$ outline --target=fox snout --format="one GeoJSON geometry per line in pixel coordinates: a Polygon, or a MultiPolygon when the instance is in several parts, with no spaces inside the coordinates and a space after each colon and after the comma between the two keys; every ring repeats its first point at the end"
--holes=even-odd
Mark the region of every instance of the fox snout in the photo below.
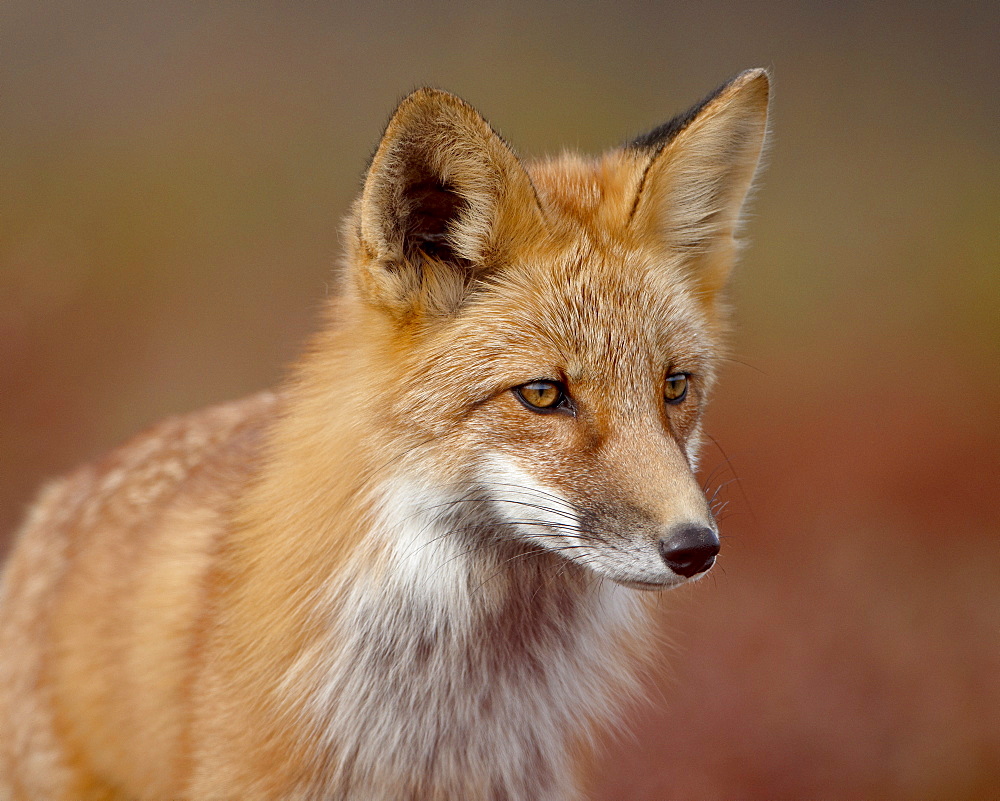
{"type": "Polygon", "coordinates": [[[720,542],[717,532],[711,528],[697,525],[684,525],[678,527],[667,537],[660,540],[658,544],[659,551],[665,563],[672,571],[685,578],[689,578],[709,570],[713,565],[720,550],[720,542]]]}

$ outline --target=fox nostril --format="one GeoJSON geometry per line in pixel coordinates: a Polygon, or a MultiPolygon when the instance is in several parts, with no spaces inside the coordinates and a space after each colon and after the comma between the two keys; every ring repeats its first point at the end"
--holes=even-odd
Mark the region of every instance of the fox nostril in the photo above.
{"type": "Polygon", "coordinates": [[[666,539],[659,540],[659,549],[663,559],[670,569],[681,576],[690,577],[708,570],[713,564],[720,549],[718,534],[710,528],[699,526],[688,526],[679,529],[666,539]]]}

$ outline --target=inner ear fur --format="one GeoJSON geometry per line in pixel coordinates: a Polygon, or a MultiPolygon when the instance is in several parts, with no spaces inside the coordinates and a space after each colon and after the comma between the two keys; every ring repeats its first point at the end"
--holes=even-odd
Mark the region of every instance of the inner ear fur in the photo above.
{"type": "Polygon", "coordinates": [[[403,100],[391,119],[371,163],[356,212],[362,257],[359,279],[368,297],[394,309],[411,309],[416,303],[426,310],[453,311],[477,276],[490,272],[526,240],[538,235],[542,227],[541,212],[530,179],[514,153],[478,112],[457,97],[439,90],[420,89],[403,100]]]}
{"type": "Polygon", "coordinates": [[[759,164],[766,136],[770,79],[763,68],[745,71],[722,86],[690,110],[627,145],[625,150],[648,162],[636,195],[631,224],[642,237],[654,237],[672,257],[680,259],[693,275],[706,299],[712,299],[724,285],[735,261],[740,217],[759,164]]]}

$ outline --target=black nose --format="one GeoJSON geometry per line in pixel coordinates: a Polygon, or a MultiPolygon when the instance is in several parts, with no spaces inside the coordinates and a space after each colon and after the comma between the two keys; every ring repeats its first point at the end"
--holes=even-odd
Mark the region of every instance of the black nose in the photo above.
{"type": "Polygon", "coordinates": [[[713,564],[720,549],[718,534],[710,528],[699,526],[685,526],[677,530],[667,538],[659,541],[659,550],[665,562],[670,569],[681,576],[690,577],[708,570],[713,564]]]}

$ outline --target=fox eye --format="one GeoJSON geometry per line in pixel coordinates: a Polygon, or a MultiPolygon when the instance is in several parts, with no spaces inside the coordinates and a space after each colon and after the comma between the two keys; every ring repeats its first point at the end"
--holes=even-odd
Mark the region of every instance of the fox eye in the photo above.
{"type": "Polygon", "coordinates": [[[689,376],[684,373],[676,373],[668,376],[665,381],[664,390],[664,395],[665,401],[669,404],[680,404],[685,398],[687,393],[689,376]]]}
{"type": "Polygon", "coordinates": [[[514,388],[513,392],[525,407],[532,411],[544,413],[553,412],[562,409],[569,410],[569,400],[561,384],[553,381],[534,381],[514,388]]]}

